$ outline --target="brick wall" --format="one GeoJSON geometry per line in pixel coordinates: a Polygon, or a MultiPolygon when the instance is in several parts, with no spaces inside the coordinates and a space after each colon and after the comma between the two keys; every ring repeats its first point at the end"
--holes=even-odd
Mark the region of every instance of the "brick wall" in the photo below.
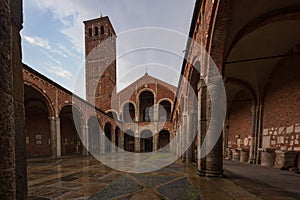
{"type": "Polygon", "coordinates": [[[271,147],[284,150],[300,150],[299,140],[300,134],[300,70],[299,66],[300,56],[291,56],[283,59],[279,62],[276,68],[270,77],[271,82],[267,88],[264,105],[263,130],[263,147],[271,147]]]}
{"type": "Polygon", "coordinates": [[[232,104],[229,111],[230,112],[229,119],[228,147],[231,148],[249,148],[250,144],[251,132],[251,121],[252,117],[251,108],[254,104],[254,100],[253,99],[248,91],[243,91],[237,95],[232,104]]]}

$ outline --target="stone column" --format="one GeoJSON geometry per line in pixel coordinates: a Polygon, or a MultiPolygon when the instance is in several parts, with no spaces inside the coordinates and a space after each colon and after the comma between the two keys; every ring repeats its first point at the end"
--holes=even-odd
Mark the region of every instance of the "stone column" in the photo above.
{"type": "Polygon", "coordinates": [[[135,136],[134,141],[135,139],[134,149],[135,147],[135,152],[140,152],[141,151],[140,146],[140,134],[138,128],[137,126],[134,134],[135,136]]]}
{"type": "Polygon", "coordinates": [[[48,119],[49,119],[50,123],[50,135],[51,151],[51,158],[54,159],[55,159],[57,154],[56,151],[57,149],[56,144],[57,146],[56,139],[56,130],[55,117],[50,116],[48,119]]]}
{"type": "Polygon", "coordinates": [[[158,134],[159,133],[153,135],[153,151],[155,151],[159,148],[157,148],[158,144],[158,134]]]}
{"type": "Polygon", "coordinates": [[[194,126],[194,113],[189,113],[187,119],[187,126],[185,140],[186,138],[186,143],[187,145],[190,144],[188,149],[185,153],[185,160],[183,160],[187,163],[190,163],[194,161],[195,161],[194,156],[194,140],[193,136],[194,126]]]}
{"type": "Polygon", "coordinates": [[[60,158],[61,156],[61,135],[60,122],[60,118],[58,117],[55,118],[56,130],[56,158],[60,158]]]}
{"type": "Polygon", "coordinates": [[[87,125],[83,125],[82,127],[81,125],[81,135],[80,140],[81,138],[83,147],[82,149],[82,155],[87,156],[89,155],[89,153],[88,149],[90,148],[89,145],[89,129],[88,131],[89,127],[87,125]]]}
{"type": "Polygon", "coordinates": [[[152,120],[155,122],[159,120],[159,112],[158,111],[159,105],[155,104],[154,107],[154,115],[152,120]]]}
{"type": "Polygon", "coordinates": [[[111,152],[116,152],[115,143],[115,128],[112,128],[111,133],[111,144],[112,142],[111,147],[111,152]]]}
{"type": "Polygon", "coordinates": [[[255,164],[256,162],[256,144],[257,122],[257,115],[258,107],[256,106],[252,106],[251,111],[252,116],[251,121],[251,140],[249,156],[249,163],[251,164],[255,164]]]}
{"type": "Polygon", "coordinates": [[[188,158],[187,150],[188,151],[187,149],[185,152],[185,149],[187,145],[187,125],[188,115],[186,111],[184,111],[183,114],[182,130],[181,133],[181,152],[183,153],[182,156],[182,161],[183,163],[187,162],[188,158]]]}
{"type": "MultiPolygon", "coordinates": [[[[212,113],[212,104],[213,102],[216,110],[223,110],[217,107],[222,105],[219,101],[220,92],[218,83],[212,83],[208,85],[209,89],[206,95],[206,110],[207,124],[206,126],[210,128],[207,130],[205,138],[206,142],[205,146],[206,152],[200,152],[205,154],[205,168],[202,168],[202,166],[199,174],[202,176],[213,177],[217,177],[222,176],[223,170],[223,165],[222,142],[222,134],[218,131],[219,126],[223,126],[219,120],[218,115],[222,113],[212,113]],[[211,96],[215,97],[211,100],[211,96]],[[211,146],[213,148],[210,150],[211,146]]],[[[211,77],[212,79],[215,77],[211,77]]]]}
{"type": "Polygon", "coordinates": [[[256,142],[256,150],[255,148],[256,156],[256,164],[259,164],[260,162],[260,152],[257,150],[262,147],[262,129],[263,113],[263,105],[259,105],[258,107],[257,114],[257,125],[256,142]]]}
{"type": "Polygon", "coordinates": [[[204,155],[205,154],[201,152],[202,143],[206,134],[207,126],[206,128],[207,123],[206,114],[206,100],[207,88],[205,83],[203,79],[201,79],[199,84],[198,85],[198,135],[197,133],[198,141],[197,149],[198,155],[197,154],[198,168],[198,173],[201,174],[202,169],[206,169],[206,161],[204,155]]]}

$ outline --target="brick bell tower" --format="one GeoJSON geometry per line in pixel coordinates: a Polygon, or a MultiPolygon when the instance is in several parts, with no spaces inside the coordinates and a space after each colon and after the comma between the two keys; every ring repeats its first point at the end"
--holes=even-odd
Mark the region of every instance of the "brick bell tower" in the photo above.
{"type": "Polygon", "coordinates": [[[101,17],[100,18],[84,21],[85,29],[85,52],[86,84],[86,95],[87,101],[93,104],[97,107],[105,111],[109,110],[111,107],[111,98],[112,94],[115,90],[116,84],[116,34],[112,25],[108,17],[101,17]]]}

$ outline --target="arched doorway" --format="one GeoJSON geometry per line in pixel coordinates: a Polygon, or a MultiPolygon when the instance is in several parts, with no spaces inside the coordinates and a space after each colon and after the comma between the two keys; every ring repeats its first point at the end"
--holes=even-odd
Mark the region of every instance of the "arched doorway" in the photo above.
{"type": "Polygon", "coordinates": [[[141,132],[140,144],[141,146],[140,145],[141,152],[152,152],[153,150],[153,138],[152,134],[153,135],[151,131],[149,130],[145,130],[141,132]]]}
{"type": "Polygon", "coordinates": [[[159,132],[158,146],[157,149],[161,149],[167,145],[169,144],[170,140],[170,135],[169,131],[165,130],[163,130],[159,132]]]}
{"type": "Polygon", "coordinates": [[[145,91],[141,93],[139,97],[139,101],[140,107],[139,106],[140,112],[140,121],[145,122],[150,122],[152,120],[153,122],[154,108],[153,109],[154,101],[154,96],[152,92],[148,91],[145,91]]]}
{"type": "Polygon", "coordinates": [[[105,143],[105,150],[106,154],[107,152],[111,152],[111,148],[112,144],[111,146],[112,136],[112,127],[110,123],[106,123],[104,128],[105,136],[106,136],[105,143]]]}
{"type": "Polygon", "coordinates": [[[27,157],[51,157],[51,143],[50,145],[51,139],[50,129],[49,112],[47,106],[49,104],[44,96],[40,92],[33,88],[29,86],[25,85],[24,87],[25,95],[24,93],[25,111],[25,116],[26,120],[25,121],[26,143],[26,149],[27,157]]]}
{"type": "Polygon", "coordinates": [[[100,126],[98,120],[96,116],[93,116],[89,118],[88,123],[88,137],[89,141],[88,145],[89,147],[88,149],[90,153],[100,153],[100,146],[101,148],[100,141],[100,126]]]}
{"type": "Polygon", "coordinates": [[[134,143],[134,132],[130,130],[127,130],[124,134],[124,150],[127,151],[133,152],[135,148],[134,143]]]}
{"type": "Polygon", "coordinates": [[[78,155],[82,154],[82,150],[83,148],[82,143],[80,139],[79,134],[81,134],[76,131],[80,131],[82,130],[77,130],[76,127],[77,125],[78,129],[82,126],[82,118],[80,113],[78,109],[77,109],[71,105],[66,105],[68,106],[63,107],[60,113],[60,118],[61,138],[61,154],[62,156],[67,155],[78,155]],[[78,124],[75,126],[75,123],[78,124]]]}

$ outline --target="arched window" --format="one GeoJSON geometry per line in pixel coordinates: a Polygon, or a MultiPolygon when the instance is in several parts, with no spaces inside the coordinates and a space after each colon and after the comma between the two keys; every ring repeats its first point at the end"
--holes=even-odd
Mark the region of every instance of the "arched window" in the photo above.
{"type": "Polygon", "coordinates": [[[159,121],[170,121],[171,117],[171,103],[169,101],[165,100],[163,101],[159,104],[159,121]]]}
{"type": "Polygon", "coordinates": [[[131,103],[126,103],[125,105],[124,103],[123,112],[123,121],[126,122],[131,122],[135,121],[135,108],[133,104],[131,103]]]}
{"type": "Polygon", "coordinates": [[[102,26],[100,27],[101,35],[104,35],[104,26],[102,26]]]}
{"type": "Polygon", "coordinates": [[[95,30],[95,34],[93,35],[98,36],[99,33],[98,28],[96,25],[95,30]]]}
{"type": "Polygon", "coordinates": [[[154,107],[154,95],[149,91],[145,91],[141,93],[140,96],[139,101],[140,99],[140,121],[147,122],[153,121],[154,107]]]}
{"type": "Polygon", "coordinates": [[[92,37],[92,28],[90,28],[89,27],[88,32],[89,37],[92,37]]]}

